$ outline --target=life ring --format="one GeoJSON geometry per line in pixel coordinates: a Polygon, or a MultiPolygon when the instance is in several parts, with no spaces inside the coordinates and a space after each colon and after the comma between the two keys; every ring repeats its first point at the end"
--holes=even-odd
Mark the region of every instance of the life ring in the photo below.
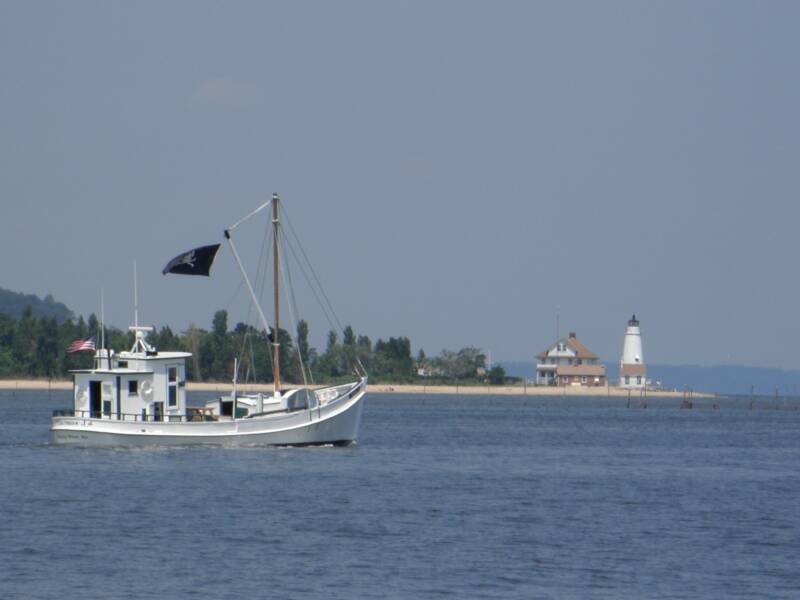
{"type": "Polygon", "coordinates": [[[152,384],[148,380],[141,382],[140,389],[141,393],[146,399],[150,399],[153,395],[153,391],[152,384]]]}

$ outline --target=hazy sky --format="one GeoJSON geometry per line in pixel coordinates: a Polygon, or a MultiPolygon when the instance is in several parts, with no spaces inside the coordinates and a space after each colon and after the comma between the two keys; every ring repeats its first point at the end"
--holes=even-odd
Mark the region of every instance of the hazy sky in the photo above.
{"type": "MultiPolygon", "coordinates": [[[[342,320],[374,338],[408,334],[416,351],[479,345],[497,359],[529,359],[554,339],[557,305],[563,334],[571,331],[606,360],[618,361],[626,322],[634,310],[642,321],[645,360],[659,363],[744,364],[800,368],[798,241],[800,158],[800,3],[792,2],[230,2],[2,2],[0,9],[0,287],[54,296],[81,314],[98,311],[103,287],[108,321],[125,327],[132,318],[132,263],[138,261],[141,320],[182,329],[192,322],[209,328],[214,309],[228,308],[233,322],[247,318],[247,306],[230,253],[220,254],[211,279],[161,276],[160,270],[170,258],[191,246],[221,241],[221,231],[278,190],[342,320]]],[[[241,230],[243,250],[253,270],[261,232],[255,224],[241,230]]],[[[321,346],[329,324],[308,304],[313,343],[321,346]]]]}

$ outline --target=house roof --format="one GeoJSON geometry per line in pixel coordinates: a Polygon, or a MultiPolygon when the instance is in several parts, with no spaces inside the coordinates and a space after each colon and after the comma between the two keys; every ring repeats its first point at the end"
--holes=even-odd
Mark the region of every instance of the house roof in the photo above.
{"type": "MultiPolygon", "coordinates": [[[[565,344],[569,347],[576,353],[576,357],[582,359],[596,359],[600,357],[589,350],[580,342],[579,342],[574,334],[571,334],[567,337],[562,338],[556,343],[561,343],[565,344]]],[[[538,358],[547,358],[553,347],[552,346],[535,356],[538,358]]]]}
{"type": "Polygon", "coordinates": [[[641,364],[622,364],[620,370],[620,376],[646,376],[646,365],[639,363],[641,364]]]}
{"type": "Polygon", "coordinates": [[[578,376],[601,377],[605,377],[605,365],[585,365],[559,365],[555,373],[559,376],[578,376]]]}

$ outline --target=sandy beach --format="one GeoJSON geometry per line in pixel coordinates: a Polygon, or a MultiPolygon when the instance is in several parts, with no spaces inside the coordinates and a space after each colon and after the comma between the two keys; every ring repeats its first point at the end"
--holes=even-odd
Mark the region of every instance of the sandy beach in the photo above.
{"type": "MultiPolygon", "coordinates": [[[[369,384],[367,393],[394,394],[440,394],[463,395],[507,395],[597,397],[628,397],[637,398],[645,395],[650,398],[663,397],[667,398],[684,397],[684,391],[649,390],[645,392],[638,390],[629,390],[616,387],[559,387],[463,385],[378,384],[369,384]]],[[[63,390],[72,388],[72,380],[20,379],[0,380],[0,390],[63,390]]],[[[230,391],[231,384],[226,382],[187,382],[187,391],[196,391],[226,393],[230,391]]],[[[242,392],[272,392],[272,384],[249,384],[238,386],[242,392]]],[[[692,392],[694,398],[713,398],[715,394],[692,392]]]]}

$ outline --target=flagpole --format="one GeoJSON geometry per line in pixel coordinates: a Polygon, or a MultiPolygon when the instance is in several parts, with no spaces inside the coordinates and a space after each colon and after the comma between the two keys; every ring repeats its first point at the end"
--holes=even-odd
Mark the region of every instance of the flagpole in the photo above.
{"type": "Polygon", "coordinates": [[[110,371],[111,367],[110,354],[106,349],[104,312],[104,290],[105,289],[101,288],[101,337],[102,341],[101,345],[106,355],[107,359],[108,368],[110,371]]]}
{"type": "Polygon", "coordinates": [[[104,290],[101,286],[101,318],[100,322],[101,328],[100,334],[101,340],[101,348],[105,348],[105,342],[104,319],[104,290]]]}
{"type": "Polygon", "coordinates": [[[134,320],[134,325],[138,328],[138,296],[137,273],[137,264],[134,260],[134,320]]]}

